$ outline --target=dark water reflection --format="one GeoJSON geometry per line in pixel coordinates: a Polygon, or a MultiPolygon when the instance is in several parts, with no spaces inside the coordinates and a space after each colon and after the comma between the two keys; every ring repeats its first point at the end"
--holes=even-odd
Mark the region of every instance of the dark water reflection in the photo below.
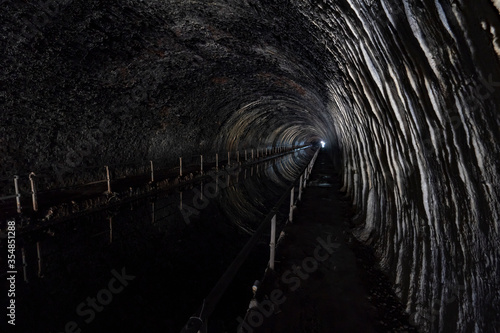
{"type": "MultiPolygon", "coordinates": [[[[81,332],[157,332],[177,332],[200,305],[202,301],[248,239],[262,218],[284,192],[285,188],[295,179],[312,154],[308,151],[301,151],[244,169],[238,169],[207,182],[124,205],[113,210],[103,211],[72,221],[53,226],[48,229],[17,236],[19,263],[23,251],[26,259],[26,282],[21,269],[17,276],[17,327],[19,332],[81,332]],[[216,197],[206,202],[207,196],[214,196],[210,190],[217,189],[216,197]],[[196,212],[187,217],[184,212],[189,208],[196,212]],[[179,209],[181,197],[183,212],[179,209]]],[[[234,332],[237,324],[236,317],[246,311],[253,281],[261,277],[268,259],[268,239],[264,238],[259,244],[226,293],[210,321],[212,332],[234,332]]],[[[279,215],[283,217],[287,215],[287,207],[283,207],[279,215]]]]}

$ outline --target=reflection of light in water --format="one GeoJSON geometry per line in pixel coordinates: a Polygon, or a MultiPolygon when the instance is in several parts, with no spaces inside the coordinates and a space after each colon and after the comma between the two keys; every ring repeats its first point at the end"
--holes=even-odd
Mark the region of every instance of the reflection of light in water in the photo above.
{"type": "Polygon", "coordinates": [[[322,148],[324,148],[326,143],[323,141],[321,141],[322,148]]]}

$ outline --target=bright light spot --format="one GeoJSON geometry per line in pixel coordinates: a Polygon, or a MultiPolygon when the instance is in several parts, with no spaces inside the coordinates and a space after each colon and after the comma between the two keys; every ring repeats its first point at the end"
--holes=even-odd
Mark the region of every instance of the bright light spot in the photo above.
{"type": "Polygon", "coordinates": [[[326,143],[323,141],[321,141],[322,148],[324,148],[326,143]]]}

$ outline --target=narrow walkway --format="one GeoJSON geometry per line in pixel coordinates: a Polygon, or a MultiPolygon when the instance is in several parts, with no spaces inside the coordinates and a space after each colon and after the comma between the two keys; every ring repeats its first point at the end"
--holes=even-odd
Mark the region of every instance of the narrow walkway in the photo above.
{"type": "Polygon", "coordinates": [[[349,230],[352,213],[350,202],[339,192],[341,180],[334,170],[333,165],[326,153],[322,151],[319,155],[313,170],[307,187],[295,213],[294,222],[286,227],[279,243],[275,271],[268,270],[265,278],[256,295],[260,305],[248,312],[245,323],[240,326],[239,332],[275,332],[327,333],[336,332],[415,332],[414,328],[410,326],[401,306],[392,292],[387,279],[381,272],[376,270],[374,257],[370,250],[352,238],[349,230]]]}

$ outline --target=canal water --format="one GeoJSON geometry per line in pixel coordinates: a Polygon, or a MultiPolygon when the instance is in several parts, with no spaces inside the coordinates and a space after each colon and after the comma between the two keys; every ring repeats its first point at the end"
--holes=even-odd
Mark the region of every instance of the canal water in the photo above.
{"type": "MultiPolygon", "coordinates": [[[[202,304],[203,300],[247,241],[260,222],[284,193],[286,189],[299,175],[312,156],[313,151],[306,149],[243,168],[228,169],[204,182],[179,188],[110,209],[101,211],[35,231],[17,235],[17,264],[24,263],[18,270],[16,292],[17,332],[118,332],[123,331],[146,332],[179,332],[188,319],[202,304]]],[[[267,265],[269,253],[268,236],[264,235],[226,292],[209,320],[209,332],[236,332],[237,316],[244,316],[252,293],[251,288],[254,281],[261,278],[267,265]]],[[[278,220],[283,224],[288,213],[288,203],[278,212],[278,220]]]]}

